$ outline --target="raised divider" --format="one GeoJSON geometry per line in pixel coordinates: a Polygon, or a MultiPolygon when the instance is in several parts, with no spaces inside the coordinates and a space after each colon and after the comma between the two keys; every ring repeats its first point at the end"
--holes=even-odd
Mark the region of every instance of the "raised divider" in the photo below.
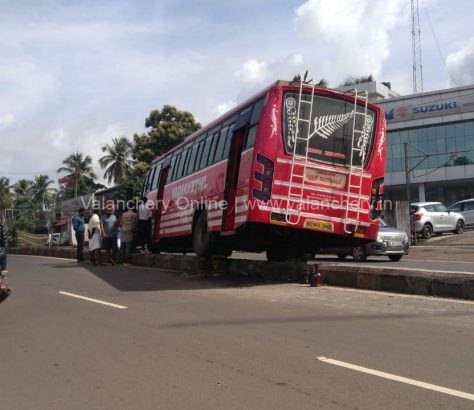
{"type": "MultiPolygon", "coordinates": [[[[340,286],[363,289],[432,296],[474,299],[474,275],[451,272],[438,272],[430,271],[360,266],[327,263],[319,264],[307,264],[299,262],[270,262],[258,260],[217,258],[208,260],[194,256],[189,256],[174,254],[132,254],[132,265],[145,266],[172,270],[194,274],[228,274],[242,276],[271,281],[308,283],[309,277],[319,271],[322,276],[324,283],[334,286],[340,286]]],[[[8,248],[9,254],[48,256],[75,259],[76,252],[74,248],[23,248],[8,248]]]]}

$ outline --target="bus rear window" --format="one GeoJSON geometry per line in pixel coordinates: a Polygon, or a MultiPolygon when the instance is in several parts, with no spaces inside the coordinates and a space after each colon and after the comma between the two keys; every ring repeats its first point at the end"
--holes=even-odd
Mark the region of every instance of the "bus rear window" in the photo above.
{"type": "MultiPolygon", "coordinates": [[[[283,118],[283,136],[286,153],[305,156],[307,150],[308,158],[331,164],[349,165],[351,161],[351,145],[354,123],[354,104],[337,98],[319,95],[313,95],[312,113],[310,118],[310,104],[302,103],[300,117],[311,122],[300,122],[297,139],[296,134],[298,103],[299,94],[292,92],[287,92],[284,97],[283,118]],[[303,139],[309,136],[309,143],[303,139]]],[[[356,133],[354,137],[354,147],[361,150],[354,150],[352,165],[365,165],[369,157],[375,131],[375,112],[368,110],[365,125],[363,115],[356,115],[355,122],[355,129],[362,131],[356,133]],[[362,158],[364,158],[364,164],[362,164],[362,158]]],[[[310,102],[310,94],[303,94],[303,100],[310,102]]],[[[365,107],[357,106],[357,113],[363,113],[365,107]]]]}

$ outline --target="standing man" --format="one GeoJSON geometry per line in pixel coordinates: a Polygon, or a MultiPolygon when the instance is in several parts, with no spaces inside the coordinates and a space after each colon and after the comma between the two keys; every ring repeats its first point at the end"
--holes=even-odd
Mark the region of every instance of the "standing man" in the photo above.
{"type": "Polygon", "coordinates": [[[80,208],[78,211],[78,215],[75,215],[72,219],[72,226],[74,230],[77,243],[77,262],[81,262],[84,261],[83,251],[84,245],[85,231],[84,208],[80,208]]]}
{"type": "Polygon", "coordinates": [[[101,265],[101,239],[102,235],[101,228],[100,218],[98,210],[93,210],[93,214],[90,219],[88,224],[89,246],[89,250],[91,263],[96,266],[99,264],[101,265]]]}
{"type": "Polygon", "coordinates": [[[137,215],[134,211],[134,209],[128,209],[122,216],[120,221],[121,233],[121,251],[123,258],[123,263],[130,263],[130,258],[134,237],[134,233],[137,223],[137,215]]]}
{"type": "Polygon", "coordinates": [[[107,256],[109,261],[113,266],[115,263],[115,256],[117,248],[117,242],[118,220],[114,213],[113,205],[109,204],[106,209],[105,213],[101,216],[101,225],[102,231],[104,235],[103,242],[103,249],[107,251],[107,256]]]}
{"type": "Polygon", "coordinates": [[[4,275],[8,273],[7,268],[7,256],[6,252],[7,240],[7,234],[4,222],[0,219],[0,264],[1,274],[4,275]]]}
{"type": "Polygon", "coordinates": [[[148,202],[147,197],[143,197],[138,207],[137,237],[136,242],[137,246],[141,246],[144,251],[146,251],[146,245],[148,244],[150,232],[150,211],[148,202]]]}

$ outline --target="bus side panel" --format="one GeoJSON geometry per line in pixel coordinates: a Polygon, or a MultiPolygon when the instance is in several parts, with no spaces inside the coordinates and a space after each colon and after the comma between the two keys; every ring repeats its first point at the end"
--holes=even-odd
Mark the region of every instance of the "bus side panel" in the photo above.
{"type": "Polygon", "coordinates": [[[161,221],[160,238],[184,236],[192,234],[192,225],[195,210],[202,202],[208,213],[208,223],[209,231],[220,231],[220,216],[217,204],[222,200],[225,181],[225,176],[227,161],[222,161],[211,166],[165,186],[163,198],[164,203],[161,221]]]}

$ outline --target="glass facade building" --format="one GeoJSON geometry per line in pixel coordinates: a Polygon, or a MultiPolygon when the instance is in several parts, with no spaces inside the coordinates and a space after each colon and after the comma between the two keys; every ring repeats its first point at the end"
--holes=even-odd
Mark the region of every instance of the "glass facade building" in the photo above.
{"type": "Polygon", "coordinates": [[[405,96],[399,96],[371,101],[385,109],[387,124],[387,136],[385,198],[391,200],[406,200],[405,144],[407,147],[407,157],[409,172],[409,185],[411,202],[420,201],[440,201],[447,205],[463,199],[474,198],[474,85],[405,96]]]}

